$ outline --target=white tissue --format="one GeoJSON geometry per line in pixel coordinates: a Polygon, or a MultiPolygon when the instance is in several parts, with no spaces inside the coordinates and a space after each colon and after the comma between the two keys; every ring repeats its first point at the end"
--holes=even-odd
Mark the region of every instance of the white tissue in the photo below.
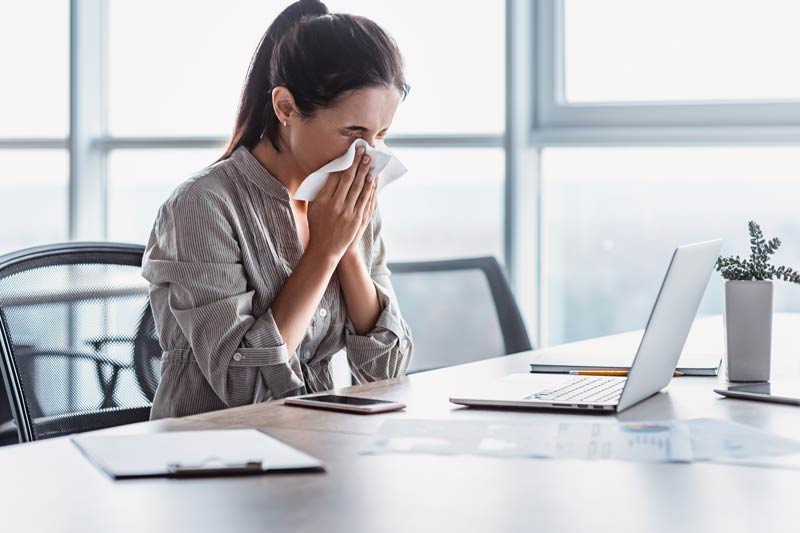
{"type": "Polygon", "coordinates": [[[370,173],[377,178],[378,191],[397,179],[407,172],[407,169],[382,141],[376,142],[376,148],[372,148],[364,139],[359,138],[352,143],[346,153],[310,174],[302,183],[295,193],[294,199],[298,200],[313,201],[331,173],[339,172],[348,168],[353,164],[356,154],[356,148],[363,145],[366,149],[366,155],[370,155],[370,173]]]}

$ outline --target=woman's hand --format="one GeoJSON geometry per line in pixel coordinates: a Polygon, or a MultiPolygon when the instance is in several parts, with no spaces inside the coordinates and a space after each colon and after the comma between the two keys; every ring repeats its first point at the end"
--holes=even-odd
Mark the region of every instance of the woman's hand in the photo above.
{"type": "Polygon", "coordinates": [[[364,213],[362,223],[353,240],[344,255],[344,257],[351,256],[358,257],[360,260],[360,254],[358,248],[358,244],[362,237],[364,232],[372,219],[377,208],[377,180],[373,179],[371,184],[366,186],[371,187],[369,202],[368,206],[364,213]]]}
{"type": "Polygon", "coordinates": [[[351,246],[360,238],[370,219],[375,201],[375,181],[368,176],[369,160],[364,161],[364,148],[359,148],[352,166],[329,177],[314,201],[310,203],[308,211],[309,237],[308,250],[314,249],[318,253],[340,259],[351,246]]]}

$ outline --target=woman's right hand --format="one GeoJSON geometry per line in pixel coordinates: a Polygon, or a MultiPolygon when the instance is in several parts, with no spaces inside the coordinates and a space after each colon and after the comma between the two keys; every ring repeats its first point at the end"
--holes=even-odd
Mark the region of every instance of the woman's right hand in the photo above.
{"type": "Polygon", "coordinates": [[[313,202],[310,203],[308,210],[309,240],[308,249],[313,249],[320,253],[333,256],[337,259],[341,258],[358,233],[375,185],[368,173],[370,167],[369,160],[363,161],[365,156],[363,147],[359,147],[352,165],[345,170],[331,174],[313,202]]]}

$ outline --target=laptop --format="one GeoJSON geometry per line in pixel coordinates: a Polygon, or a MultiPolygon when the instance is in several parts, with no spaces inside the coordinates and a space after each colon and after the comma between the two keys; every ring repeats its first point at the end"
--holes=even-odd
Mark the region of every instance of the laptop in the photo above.
{"type": "Polygon", "coordinates": [[[655,394],[668,384],[674,372],[721,248],[721,238],[677,247],[674,251],[627,377],[558,375],[523,373],[508,375],[476,390],[450,397],[452,403],[470,406],[506,406],[510,407],[567,409],[598,412],[620,412],[655,394]]]}

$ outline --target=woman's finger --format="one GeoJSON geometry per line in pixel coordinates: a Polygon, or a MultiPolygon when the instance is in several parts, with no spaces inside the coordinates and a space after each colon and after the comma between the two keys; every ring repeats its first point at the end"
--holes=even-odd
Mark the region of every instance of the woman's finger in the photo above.
{"type": "Polygon", "coordinates": [[[369,197],[366,203],[366,207],[363,215],[364,229],[368,225],[372,217],[373,207],[375,203],[375,196],[374,187],[371,183],[368,187],[369,187],[369,197]]]}
{"type": "Polygon", "coordinates": [[[361,195],[365,190],[369,193],[369,182],[366,181],[369,174],[370,163],[369,158],[367,161],[360,164],[356,174],[356,176],[347,194],[346,201],[347,212],[354,212],[356,209],[357,203],[361,195]]]}
{"type": "Polygon", "coordinates": [[[339,180],[338,186],[334,194],[335,199],[339,202],[344,202],[345,199],[355,177],[358,169],[362,165],[361,161],[365,153],[359,154],[358,149],[356,151],[356,156],[351,166],[341,172],[341,176],[339,180]]]}
{"type": "Polygon", "coordinates": [[[358,199],[358,203],[356,207],[357,212],[359,217],[359,220],[363,222],[366,214],[369,208],[372,196],[371,196],[374,189],[373,182],[374,184],[374,178],[372,178],[372,181],[368,181],[367,185],[363,187],[358,199]]]}

